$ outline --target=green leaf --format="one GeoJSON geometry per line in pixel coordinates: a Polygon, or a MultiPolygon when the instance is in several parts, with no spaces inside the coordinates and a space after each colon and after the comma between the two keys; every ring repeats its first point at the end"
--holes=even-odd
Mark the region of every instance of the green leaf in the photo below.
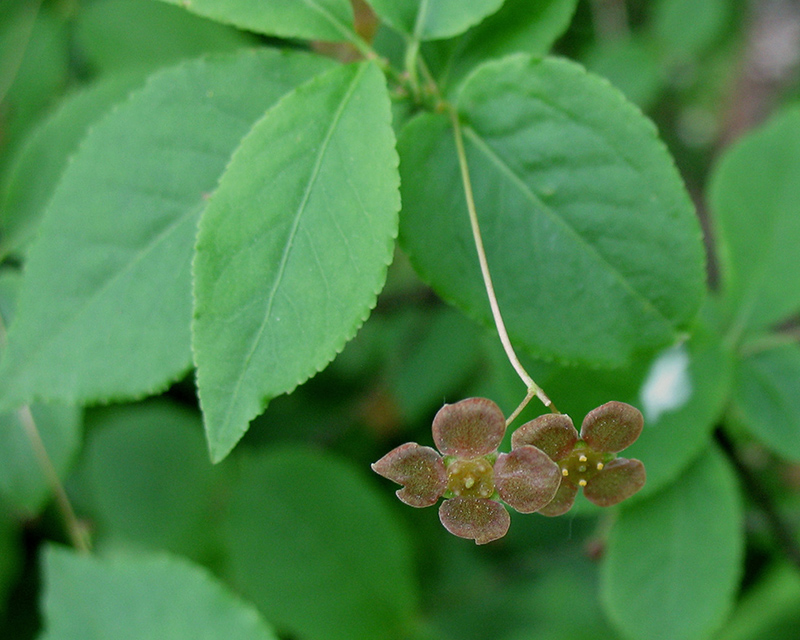
{"type": "Polygon", "coordinates": [[[229,564],[234,584],[280,629],[309,640],[367,640],[400,638],[413,622],[416,597],[409,544],[377,490],[349,466],[327,455],[304,449],[285,449],[243,459],[241,478],[234,489],[227,530],[229,564]]]}
{"type": "Polygon", "coordinates": [[[198,218],[236,146],[259,116],[285,92],[333,63],[304,54],[259,50],[192,61],[153,75],[147,85],[94,126],[65,172],[44,216],[36,242],[31,246],[16,320],[9,330],[7,351],[0,367],[4,408],[12,408],[40,397],[84,403],[145,395],[163,388],[190,368],[191,260],[198,218]]]}
{"type": "Polygon", "coordinates": [[[432,40],[452,37],[465,31],[499,9],[505,0],[368,0],[380,17],[397,30],[417,40],[432,40]]]}
{"type": "Polygon", "coordinates": [[[795,106],[782,112],[757,131],[750,134],[725,153],[711,179],[710,202],[719,249],[724,289],[730,308],[733,335],[777,323],[800,310],[800,278],[786,276],[800,271],[800,214],[800,107],[795,106]]]}
{"type": "Polygon", "coordinates": [[[190,11],[214,20],[259,33],[287,38],[298,38],[337,41],[351,41],[356,37],[353,27],[353,11],[349,0],[271,0],[267,2],[260,0],[163,0],[167,2],[179,5],[190,11]]]}
{"type": "Polygon", "coordinates": [[[147,638],[163,640],[274,640],[275,636],[252,606],[241,601],[207,571],[180,558],[166,555],[123,555],[107,558],[80,555],[62,548],[51,546],[46,549],[44,558],[45,588],[43,603],[45,622],[44,640],[141,640],[147,638]]]}
{"type": "Polygon", "coordinates": [[[652,31],[656,41],[664,51],[667,58],[684,63],[695,60],[708,49],[721,35],[730,19],[733,6],[730,0],[708,0],[698,3],[694,0],[659,0],[653,4],[652,31]]]}
{"type": "Polygon", "coordinates": [[[0,200],[0,223],[2,227],[0,238],[0,257],[9,253],[23,251],[33,238],[46,206],[53,193],[70,157],[74,154],[91,125],[110,109],[112,105],[118,103],[135,87],[143,83],[143,78],[137,74],[125,74],[101,81],[66,98],[55,113],[38,125],[17,153],[5,179],[0,200]]]}
{"type": "MultiPolygon", "coordinates": [[[[33,438],[39,438],[58,477],[64,480],[81,443],[81,412],[78,408],[61,405],[36,405],[11,412],[0,413],[0,495],[10,507],[28,517],[36,516],[43,508],[50,494],[51,488],[36,452],[33,438]]],[[[0,275],[0,354],[4,346],[4,328],[13,314],[20,277],[11,271],[2,271],[0,275]]]]}
{"type": "Polygon", "coordinates": [[[414,424],[426,418],[430,419],[441,406],[444,399],[453,399],[456,392],[481,369],[483,352],[481,339],[483,332],[460,313],[448,307],[443,307],[432,312],[415,318],[392,345],[386,345],[387,352],[390,348],[398,352],[394,362],[387,372],[387,384],[406,424],[414,424]]]}
{"type": "Polygon", "coordinates": [[[735,413],[754,435],[781,457],[800,462],[800,378],[800,345],[789,344],[744,357],[738,364],[736,375],[736,384],[733,396],[735,413]]]}
{"type": "Polygon", "coordinates": [[[179,7],[171,6],[158,0],[105,0],[82,6],[75,19],[75,43],[92,69],[101,73],[111,73],[131,69],[153,69],[175,63],[182,59],[196,57],[205,53],[230,51],[243,46],[257,44],[254,39],[230,27],[191,14],[179,7]]]}
{"type": "Polygon", "coordinates": [[[288,392],[326,366],[365,321],[383,285],[392,256],[399,205],[397,159],[390,119],[390,109],[383,76],[373,63],[364,63],[335,69],[302,86],[278,103],[251,131],[233,157],[200,223],[194,267],[196,300],[193,343],[198,371],[198,385],[212,459],[218,461],[225,457],[273,396],[288,392]]]}
{"type": "Polygon", "coordinates": [[[666,80],[663,66],[660,62],[651,41],[645,38],[632,37],[608,41],[604,40],[595,43],[584,61],[589,70],[605,77],[615,86],[623,92],[628,99],[644,109],[652,105],[663,88],[666,80]]]}
{"type": "Polygon", "coordinates": [[[515,53],[525,53],[538,56],[548,53],[556,40],[568,27],[576,8],[577,0],[505,0],[501,9],[457,39],[443,43],[435,43],[425,48],[424,52],[437,76],[441,76],[440,85],[452,86],[481,62],[515,53]]]}
{"type": "MultiPolygon", "coordinates": [[[[466,150],[485,247],[501,310],[513,341],[541,357],[608,366],[622,365],[638,351],[653,349],[675,341],[697,313],[704,291],[704,259],[699,226],[689,199],[665,147],[658,141],[654,126],[605,82],[568,61],[515,56],[481,66],[464,85],[457,104],[464,126],[466,150]]],[[[445,298],[488,325],[492,321],[470,229],[450,123],[444,115],[423,115],[408,123],[399,142],[403,204],[401,240],[418,272],[445,298]]]]}
{"type": "Polygon", "coordinates": [[[800,619],[800,576],[795,566],[785,563],[774,566],[762,573],[758,582],[752,586],[740,601],[729,622],[715,640],[752,640],[758,638],[773,640],[795,640],[800,619]]]}
{"type": "Polygon", "coordinates": [[[164,400],[139,405],[117,406],[94,411],[87,418],[90,436],[86,445],[84,478],[100,540],[118,546],[126,543],[167,550],[200,559],[207,550],[213,518],[211,491],[216,474],[208,458],[199,414],[164,400]]]}
{"type": "Polygon", "coordinates": [[[733,374],[732,357],[722,345],[719,334],[712,325],[699,326],[687,342],[659,353],[650,366],[635,404],[641,408],[645,417],[645,425],[640,438],[620,455],[640,459],[646,464],[647,483],[633,501],[653,494],[685,472],[687,465],[692,464],[707,445],[711,432],[718,422],[730,397],[733,374]]]}
{"type": "Polygon", "coordinates": [[[735,476],[721,455],[712,448],[685,471],[681,478],[666,490],[648,499],[622,509],[609,537],[602,579],[602,593],[606,609],[614,623],[630,638],[645,640],[698,640],[708,638],[721,624],[731,609],[742,571],[743,549],[743,516],[735,476]]]}

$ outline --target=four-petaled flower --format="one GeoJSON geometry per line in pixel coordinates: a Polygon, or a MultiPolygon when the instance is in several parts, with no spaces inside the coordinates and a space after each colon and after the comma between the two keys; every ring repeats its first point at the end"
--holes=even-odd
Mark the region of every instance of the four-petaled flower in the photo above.
{"type": "Polygon", "coordinates": [[[586,415],[579,435],[568,415],[552,414],[543,415],[523,425],[512,434],[512,450],[533,446],[543,451],[558,464],[561,476],[561,483],[553,500],[538,511],[545,516],[556,516],[567,512],[573,504],[579,487],[583,487],[585,497],[594,504],[604,507],[614,505],[641,490],[646,478],[644,466],[639,460],[619,458],[615,454],[631,445],[639,436],[643,427],[643,416],[636,408],[621,402],[607,402],[586,415]]]}
{"type": "Polygon", "coordinates": [[[455,535],[483,544],[504,536],[510,526],[510,517],[500,500],[522,513],[530,513],[541,509],[554,498],[562,477],[561,468],[536,446],[521,445],[509,453],[498,454],[497,449],[507,428],[501,409],[493,402],[484,398],[470,398],[442,408],[435,416],[432,427],[434,442],[443,456],[432,448],[409,443],[397,447],[371,466],[375,472],[404,486],[396,492],[400,500],[413,507],[431,506],[444,496],[439,512],[440,519],[445,528],[455,535]]]}

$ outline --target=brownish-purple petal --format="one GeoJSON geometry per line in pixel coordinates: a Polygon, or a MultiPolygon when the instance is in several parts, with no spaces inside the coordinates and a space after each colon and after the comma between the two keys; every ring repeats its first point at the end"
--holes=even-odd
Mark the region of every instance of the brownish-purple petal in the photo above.
{"type": "Polygon", "coordinates": [[[432,426],[433,437],[437,447],[444,455],[466,458],[473,458],[488,454],[494,451],[500,443],[505,433],[505,419],[501,410],[494,402],[485,398],[469,398],[453,404],[443,406],[435,416],[432,426]]]}
{"type": "Polygon", "coordinates": [[[618,458],[609,462],[604,469],[590,479],[584,489],[584,494],[587,499],[598,506],[605,507],[612,506],[633,495],[641,489],[645,483],[646,477],[644,465],[638,460],[632,459],[618,458]]]}
{"type": "Polygon", "coordinates": [[[571,419],[566,414],[545,414],[519,427],[512,435],[511,441],[512,449],[528,445],[536,447],[542,450],[553,460],[558,461],[569,455],[578,440],[578,434],[571,419]]]}
{"type": "Polygon", "coordinates": [[[504,506],[495,501],[486,499],[454,497],[443,502],[439,509],[440,521],[449,532],[460,537],[475,540],[476,544],[484,544],[503,537],[506,533],[510,525],[510,517],[504,506]]]}
{"type": "Polygon", "coordinates": [[[522,446],[509,453],[500,454],[494,466],[494,476],[495,486],[501,498],[509,505],[521,513],[533,513],[546,505],[554,498],[562,477],[560,469],[542,450],[532,446],[522,446]]]}
{"type": "Polygon", "coordinates": [[[569,511],[573,504],[578,490],[577,486],[563,479],[552,501],[537,512],[548,517],[553,517],[561,515],[569,511]]]}
{"type": "Polygon", "coordinates": [[[408,443],[395,448],[370,466],[378,474],[405,486],[396,492],[400,500],[413,507],[425,507],[433,505],[444,492],[447,482],[447,474],[441,457],[434,449],[413,443],[408,443]]]}
{"type": "Polygon", "coordinates": [[[581,437],[595,452],[616,453],[630,446],[639,436],[643,427],[643,417],[640,411],[631,405],[622,402],[612,401],[598,407],[590,412],[584,419],[581,430],[581,437]]]}

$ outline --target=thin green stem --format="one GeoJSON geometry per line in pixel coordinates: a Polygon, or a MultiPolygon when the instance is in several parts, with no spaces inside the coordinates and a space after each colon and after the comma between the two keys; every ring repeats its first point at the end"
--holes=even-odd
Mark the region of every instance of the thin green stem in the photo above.
{"type": "MultiPolygon", "coordinates": [[[[77,517],[62,483],[47,451],[33,415],[29,406],[25,405],[17,410],[17,417],[30,444],[39,467],[54,496],[58,510],[64,522],[67,534],[73,546],[82,553],[87,553],[91,550],[86,532],[77,517]]],[[[5,325],[1,316],[0,318],[0,349],[5,346],[6,338],[5,325]]]]}
{"type": "Polygon", "coordinates": [[[509,338],[499,307],[493,285],[477,216],[461,126],[458,116],[454,109],[450,108],[449,112],[453,127],[456,148],[473,236],[486,291],[488,296],[493,318],[502,344],[508,359],[528,390],[526,397],[508,419],[507,424],[511,423],[519,414],[534,396],[538,397],[545,406],[550,408],[554,412],[558,412],[552,402],[526,371],[516,354],[509,338]]]}
{"type": "Polygon", "coordinates": [[[415,100],[419,100],[421,94],[417,69],[417,63],[420,43],[419,40],[411,39],[408,43],[405,56],[405,65],[406,73],[411,90],[415,100]]]}
{"type": "Polygon", "coordinates": [[[72,544],[77,550],[83,553],[89,553],[90,546],[85,529],[77,518],[68,496],[59,478],[56,470],[48,454],[29,406],[26,405],[17,410],[17,416],[27,436],[41,470],[51,488],[54,495],[57,507],[64,521],[67,533],[72,544]]]}

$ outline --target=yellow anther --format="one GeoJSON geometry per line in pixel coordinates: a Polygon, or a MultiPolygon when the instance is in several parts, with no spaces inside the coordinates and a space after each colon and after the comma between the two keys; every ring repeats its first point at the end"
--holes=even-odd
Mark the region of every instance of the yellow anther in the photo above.
{"type": "Polygon", "coordinates": [[[598,462],[596,466],[597,470],[601,470],[604,468],[604,464],[602,462],[598,462]]]}
{"type": "Polygon", "coordinates": [[[470,489],[474,486],[475,482],[475,478],[471,475],[467,475],[464,479],[464,485],[466,489],[470,489]]]}
{"type": "Polygon", "coordinates": [[[567,468],[562,468],[562,475],[565,477],[569,475],[569,472],[567,468]]]}
{"type": "Polygon", "coordinates": [[[586,455],[580,455],[579,460],[579,462],[587,462],[588,459],[586,455]]]}
{"type": "Polygon", "coordinates": [[[587,481],[584,479],[580,479],[578,483],[581,487],[585,487],[587,485],[587,481]]]}

